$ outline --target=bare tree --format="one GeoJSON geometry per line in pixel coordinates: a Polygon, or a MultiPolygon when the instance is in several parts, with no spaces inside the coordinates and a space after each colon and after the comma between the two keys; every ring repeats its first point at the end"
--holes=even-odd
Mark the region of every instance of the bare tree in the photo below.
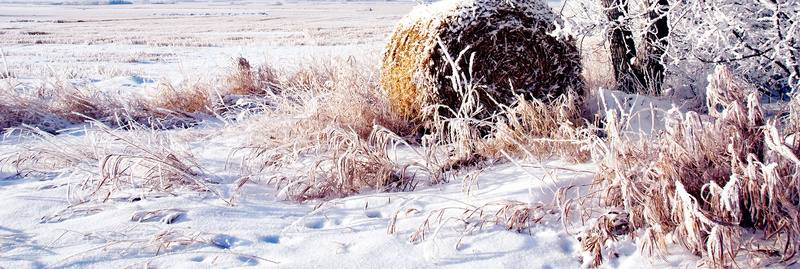
{"type": "Polygon", "coordinates": [[[754,88],[773,96],[787,97],[797,94],[800,86],[800,68],[797,63],[800,58],[800,6],[796,0],[724,0],[722,1],[685,1],[673,7],[669,12],[674,30],[669,39],[671,43],[667,53],[671,63],[666,68],[675,74],[673,85],[686,84],[696,84],[704,79],[716,65],[725,65],[739,78],[744,80],[754,88]]]}
{"type": "Polygon", "coordinates": [[[660,94],[665,70],[662,60],[668,41],[669,27],[666,14],[669,4],[667,0],[645,1],[648,7],[646,14],[648,23],[638,50],[635,41],[634,32],[631,28],[631,24],[638,21],[632,20],[629,7],[631,3],[627,0],[601,0],[604,14],[611,24],[611,31],[607,35],[615,77],[620,90],[629,93],[645,93],[660,94]]]}

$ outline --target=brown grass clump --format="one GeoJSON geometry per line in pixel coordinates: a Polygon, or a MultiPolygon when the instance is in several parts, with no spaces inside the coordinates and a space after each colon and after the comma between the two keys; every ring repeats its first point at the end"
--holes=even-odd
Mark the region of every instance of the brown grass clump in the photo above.
{"type": "Polygon", "coordinates": [[[210,86],[200,82],[190,85],[177,86],[168,82],[160,84],[151,100],[150,106],[161,113],[168,114],[176,114],[188,116],[199,113],[210,114],[214,109],[213,98],[215,97],[210,86]]]}
{"type": "Polygon", "coordinates": [[[42,82],[38,87],[26,87],[22,84],[0,84],[0,130],[21,125],[28,125],[52,133],[64,128],[69,124],[85,121],[87,118],[108,116],[102,111],[108,107],[114,107],[114,101],[89,89],[77,87],[60,79],[56,78],[51,81],[42,82]]]}
{"type": "Polygon", "coordinates": [[[789,113],[785,118],[785,128],[784,133],[796,133],[800,132],[800,98],[796,96],[796,97],[791,100],[788,105],[789,113]]]}
{"type": "Polygon", "coordinates": [[[25,124],[42,121],[46,114],[47,106],[37,98],[34,98],[22,93],[13,85],[0,85],[1,89],[0,90],[0,130],[25,124]]]}
{"type": "Polygon", "coordinates": [[[378,73],[375,65],[366,60],[331,57],[302,62],[299,66],[282,69],[280,91],[264,96],[266,104],[261,116],[252,118],[255,122],[248,124],[249,133],[256,134],[248,146],[235,150],[244,153],[242,166],[250,179],[277,183],[281,191],[281,198],[294,201],[304,201],[312,199],[327,199],[355,194],[366,190],[383,191],[412,189],[419,181],[408,168],[430,170],[425,165],[401,164],[389,156],[390,147],[407,142],[395,133],[408,133],[408,122],[396,116],[392,111],[385,96],[379,89],[378,73]],[[306,163],[303,167],[297,167],[298,162],[306,163]]]}
{"type": "MultiPolygon", "coordinates": [[[[622,132],[626,115],[611,114],[607,124],[608,140],[600,145],[602,158],[594,187],[601,191],[604,206],[619,208],[629,217],[625,222],[633,232],[631,236],[642,235],[639,239],[643,252],[665,254],[670,242],[677,243],[701,257],[704,265],[717,268],[733,266],[741,253],[747,253],[749,267],[762,266],[773,260],[792,263],[800,250],[800,199],[800,187],[797,176],[800,166],[800,145],[794,134],[780,134],[774,121],[766,123],[756,93],[746,96],[740,83],[737,83],[726,68],[718,67],[716,73],[709,77],[708,102],[711,118],[705,120],[692,111],[683,115],[673,111],[668,118],[667,131],[652,137],[641,134],[622,132]],[[751,235],[742,227],[756,229],[751,239],[745,240],[751,235]]],[[[609,224],[597,220],[598,227],[588,234],[582,244],[584,251],[592,253],[585,262],[593,266],[600,265],[603,256],[598,250],[608,237],[609,224]]]]}
{"type": "MultiPolygon", "coordinates": [[[[371,54],[363,59],[357,59],[353,57],[345,59],[332,57],[317,60],[313,63],[305,63],[299,66],[290,85],[304,94],[312,94],[315,102],[319,102],[310,107],[315,110],[309,119],[316,122],[317,130],[322,130],[328,125],[333,125],[346,129],[352,129],[363,139],[367,139],[374,130],[374,126],[381,126],[395,133],[403,134],[410,133],[408,121],[401,118],[392,111],[390,102],[380,89],[379,73],[375,64],[378,54],[371,54]]],[[[286,97],[292,98],[292,94],[282,94],[286,97]]]]}
{"type": "Polygon", "coordinates": [[[272,139],[263,139],[257,143],[280,145],[294,141],[306,141],[319,132],[330,126],[355,131],[363,139],[367,139],[372,132],[374,126],[381,126],[397,133],[409,133],[409,123],[394,114],[384,94],[380,91],[377,67],[374,63],[377,59],[377,55],[366,53],[364,59],[352,57],[346,58],[336,57],[314,58],[305,59],[295,66],[290,66],[278,69],[268,64],[252,69],[251,77],[262,94],[250,95],[260,106],[251,107],[251,112],[264,113],[265,118],[274,119],[262,121],[254,125],[255,132],[264,134],[272,139]]]}
{"type": "Polygon", "coordinates": [[[185,111],[197,112],[198,107],[206,107],[210,104],[198,104],[198,97],[204,98],[208,95],[200,92],[177,89],[169,83],[163,83],[155,97],[149,99],[141,96],[127,96],[113,95],[90,85],[73,84],[55,74],[49,74],[49,79],[30,84],[16,83],[0,84],[0,130],[24,126],[28,126],[51,133],[57,133],[75,124],[90,122],[98,122],[113,126],[123,127],[140,124],[158,128],[178,126],[193,114],[185,111]]]}
{"type": "Polygon", "coordinates": [[[386,48],[381,71],[382,76],[381,83],[397,113],[407,118],[421,118],[420,114],[428,105],[441,104],[448,108],[440,112],[446,115],[453,115],[461,108],[465,93],[458,91],[468,84],[480,85],[478,90],[479,116],[484,118],[499,110],[501,105],[509,105],[517,100],[517,94],[522,94],[527,101],[535,98],[548,101],[570,91],[582,96],[584,89],[584,84],[580,77],[581,67],[580,56],[572,38],[550,34],[559,20],[545,3],[539,0],[527,1],[451,0],[418,7],[398,24],[386,48]],[[461,73],[470,75],[466,78],[455,75],[461,73]]]}
{"type": "Polygon", "coordinates": [[[68,135],[53,135],[43,131],[37,131],[38,138],[28,142],[20,143],[12,153],[0,155],[0,167],[13,169],[19,177],[25,177],[31,174],[58,174],[70,171],[67,175],[80,178],[76,184],[70,186],[70,198],[80,202],[93,201],[105,201],[117,199],[142,198],[146,196],[170,194],[180,190],[187,190],[203,192],[213,192],[207,185],[209,181],[202,168],[196,163],[193,155],[176,144],[170,134],[139,125],[127,130],[112,130],[99,124],[92,130],[80,130],[87,133],[77,137],[68,135]]]}
{"type": "Polygon", "coordinates": [[[410,165],[399,164],[389,156],[393,144],[401,139],[384,129],[377,129],[368,140],[362,140],[356,133],[334,128],[330,128],[320,135],[315,155],[312,163],[295,175],[284,175],[275,179],[278,188],[282,189],[280,194],[284,199],[303,201],[322,198],[327,199],[352,195],[367,190],[382,191],[413,190],[418,182],[415,178],[415,174],[409,171],[410,165]]]}
{"type": "Polygon", "coordinates": [[[590,160],[590,152],[587,146],[591,135],[584,125],[579,102],[574,94],[567,94],[559,97],[548,104],[536,99],[528,101],[520,96],[515,106],[509,108],[507,112],[503,114],[505,118],[498,122],[494,136],[489,142],[485,150],[487,155],[496,155],[500,150],[510,153],[524,153],[540,159],[546,159],[552,156],[559,156],[570,162],[580,163],[590,160]]]}
{"type": "Polygon", "coordinates": [[[242,96],[262,96],[269,93],[278,93],[282,87],[282,83],[280,80],[280,72],[273,67],[267,64],[257,67],[253,67],[248,60],[242,57],[238,57],[235,62],[232,73],[226,78],[224,83],[227,88],[226,94],[242,96]]]}

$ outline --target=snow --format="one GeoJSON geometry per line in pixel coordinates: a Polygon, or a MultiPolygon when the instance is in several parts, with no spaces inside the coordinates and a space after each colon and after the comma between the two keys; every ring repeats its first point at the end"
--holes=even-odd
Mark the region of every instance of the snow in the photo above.
{"type": "MultiPolygon", "coordinates": [[[[551,220],[522,233],[491,227],[469,231],[456,219],[465,209],[504,199],[532,201],[553,199],[551,189],[569,184],[585,184],[592,179],[589,165],[568,165],[548,161],[546,168],[530,167],[521,168],[509,163],[493,166],[483,171],[469,193],[463,193],[459,175],[448,183],[401,193],[367,193],[345,198],[301,204],[276,200],[274,186],[258,183],[247,183],[233,195],[235,181],[227,180],[213,187],[233,197],[231,205],[212,195],[188,191],[166,196],[73,205],[68,198],[75,179],[68,173],[20,179],[11,177],[0,181],[0,199],[5,207],[0,213],[2,231],[0,259],[6,268],[34,268],[38,267],[81,268],[88,266],[99,268],[138,265],[190,268],[200,266],[232,267],[275,264],[281,268],[312,268],[333,265],[375,268],[398,267],[414,268],[431,266],[456,267],[467,265],[471,267],[504,265],[513,268],[575,268],[580,266],[575,255],[579,247],[575,235],[565,232],[559,221],[551,220]],[[423,242],[412,243],[408,240],[433,211],[446,209],[442,225],[431,218],[431,228],[423,242]],[[546,172],[557,172],[560,180],[554,184],[536,176],[546,172]]],[[[191,150],[206,156],[205,165],[213,174],[225,175],[223,165],[230,149],[228,136],[206,140],[205,146],[196,145],[191,150]]]]}
{"type": "MultiPolygon", "coordinates": [[[[378,193],[371,191],[345,198],[297,203],[278,200],[275,185],[249,181],[240,188],[227,159],[232,148],[246,141],[245,134],[234,134],[217,123],[209,122],[200,127],[203,133],[212,134],[199,141],[187,138],[180,146],[194,153],[217,183],[210,187],[220,194],[182,190],[169,194],[96,202],[76,203],[76,185],[81,179],[81,170],[19,178],[4,168],[0,185],[0,250],[0,266],[7,268],[104,268],[119,267],[192,268],[203,267],[234,268],[251,266],[285,268],[351,267],[376,268],[424,268],[429,267],[462,268],[498,267],[507,268],[580,268],[578,235],[580,227],[565,227],[556,215],[544,215],[542,222],[520,232],[509,230],[488,221],[504,201],[515,200],[525,203],[552,202],[559,187],[579,186],[573,190],[585,193],[593,177],[593,164],[567,164],[557,161],[520,161],[520,166],[506,162],[449,175],[449,182],[432,186],[424,186],[410,192],[378,193]],[[484,215],[467,217],[465,212],[482,207],[484,215]],[[419,231],[425,231],[420,240],[412,241],[419,231]]],[[[607,262],[606,268],[639,268],[651,262],[637,254],[635,244],[628,238],[612,245],[621,256],[607,262]]],[[[2,143],[2,152],[27,143],[43,143],[32,139],[21,141],[8,139],[2,143]]],[[[197,130],[173,130],[173,137],[192,137],[197,130]]],[[[396,154],[409,158],[411,149],[399,147],[396,154]]],[[[90,136],[78,135],[67,139],[90,140],[90,136]]],[[[660,267],[680,263],[655,263],[660,267]]]]}
{"type": "Polygon", "coordinates": [[[623,115],[627,118],[622,119],[622,122],[626,123],[626,131],[649,133],[656,133],[666,129],[665,120],[667,114],[676,112],[683,113],[688,111],[685,103],[681,105],[675,103],[673,99],[662,97],[654,97],[637,94],[629,94],[619,91],[608,90],[601,88],[593,94],[597,95],[591,99],[589,107],[592,112],[605,117],[608,112],[614,111],[619,115],[623,115]]]}

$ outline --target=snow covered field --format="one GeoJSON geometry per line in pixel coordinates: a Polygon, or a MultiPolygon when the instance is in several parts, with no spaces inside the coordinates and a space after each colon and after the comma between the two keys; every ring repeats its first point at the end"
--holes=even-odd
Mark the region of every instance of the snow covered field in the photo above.
{"type": "MultiPolygon", "coordinates": [[[[363,51],[379,50],[396,21],[413,7],[412,3],[389,3],[338,4],[330,3],[294,5],[207,3],[179,3],[181,4],[65,6],[3,4],[0,13],[0,44],[4,56],[3,64],[18,77],[34,77],[47,75],[102,81],[128,76],[136,81],[152,82],[166,79],[174,81],[190,76],[204,76],[230,66],[237,56],[245,57],[255,65],[268,61],[283,63],[311,55],[352,54],[363,51]]],[[[107,86],[123,87],[129,84],[107,86]]]]}
{"type": "MultiPolygon", "coordinates": [[[[388,268],[581,268],[579,233],[586,228],[580,214],[562,216],[554,206],[592,191],[589,186],[596,175],[594,163],[570,164],[553,157],[540,159],[528,157],[443,172],[441,181],[404,192],[380,192],[366,188],[356,195],[328,200],[286,201],[287,187],[267,171],[256,177],[246,164],[251,156],[246,149],[269,134],[259,133],[257,115],[245,115],[237,118],[207,117],[189,129],[116,129],[88,123],[73,125],[56,135],[30,130],[6,133],[0,147],[0,268],[388,268]],[[189,167],[177,172],[185,186],[163,186],[178,183],[164,181],[142,184],[136,176],[157,178],[174,172],[157,163],[175,159],[189,167]],[[516,208],[535,208],[535,225],[514,226],[516,208]],[[127,176],[130,181],[105,184],[110,174],[127,176]]],[[[172,4],[92,5],[50,5],[0,4],[0,71],[14,75],[1,78],[8,86],[46,89],[62,82],[117,95],[137,95],[167,83],[181,85],[230,73],[240,56],[253,65],[291,66],[322,57],[364,59],[379,53],[395,23],[415,5],[408,2],[323,3],[193,2],[172,4]]],[[[638,253],[634,241],[626,236],[606,251],[617,254],[601,266],[608,268],[625,268],[694,266],[698,258],[675,246],[670,257],[649,259],[638,253]]],[[[635,114],[642,130],[660,130],[663,126],[654,126],[673,105],[668,102],[603,91],[605,99],[619,98],[617,111],[635,114]]],[[[412,166],[430,160],[417,145],[401,144],[386,151],[392,160],[412,166]]],[[[295,170],[314,165],[314,150],[304,156],[296,156],[295,170]]],[[[586,204],[585,210],[602,210],[586,204]]],[[[420,172],[423,179],[432,175],[420,172]]]]}

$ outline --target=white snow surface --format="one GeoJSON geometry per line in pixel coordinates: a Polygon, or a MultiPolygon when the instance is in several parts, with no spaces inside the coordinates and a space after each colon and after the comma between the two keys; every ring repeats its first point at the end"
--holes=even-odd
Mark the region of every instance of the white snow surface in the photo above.
{"type": "MultiPolygon", "coordinates": [[[[82,190],[78,186],[92,166],[65,169],[60,173],[18,177],[7,164],[0,172],[0,263],[3,268],[397,268],[579,268],[580,244],[577,238],[584,227],[575,215],[565,227],[558,214],[542,215],[542,221],[518,232],[492,223],[498,209],[510,201],[549,204],[560,187],[576,186],[567,193],[567,198],[591,191],[588,187],[594,176],[594,164],[569,164],[554,160],[520,160],[498,163],[448,174],[448,182],[431,186],[419,186],[414,191],[382,193],[370,190],[348,197],[299,203],[279,200],[275,185],[257,181],[248,181],[239,189],[236,164],[241,154],[232,154],[232,149],[243,146],[248,136],[221,122],[210,120],[192,129],[159,131],[176,138],[174,142],[195,156],[210,182],[211,193],[180,189],[169,194],[149,195],[142,199],[134,192],[123,195],[112,195],[108,201],[77,202],[82,190]],[[483,208],[482,214],[466,215],[477,208],[483,208]],[[421,240],[411,240],[423,230],[421,240]]],[[[648,259],[639,254],[635,243],[628,237],[610,244],[609,249],[620,256],[609,258],[601,268],[677,267],[693,258],[677,247],[668,260],[648,259]]],[[[28,136],[7,136],[0,145],[0,154],[12,152],[15,148],[47,142],[28,136]]],[[[77,143],[92,143],[92,127],[72,134],[62,134],[54,139],[77,143]]],[[[399,147],[393,152],[397,159],[412,160],[417,158],[410,147],[399,147]]]]}
{"type": "MultiPolygon", "coordinates": [[[[543,168],[530,164],[522,168],[507,163],[494,166],[483,171],[469,193],[462,192],[461,176],[455,176],[449,183],[421,188],[412,192],[390,193],[368,193],[327,201],[313,201],[302,204],[275,200],[275,186],[250,182],[234,194],[234,182],[224,179],[214,186],[231,205],[214,195],[184,191],[169,196],[131,201],[120,200],[101,203],[73,204],[68,197],[73,179],[70,173],[20,179],[7,177],[0,184],[0,199],[5,208],[0,211],[0,264],[7,268],[77,268],[152,267],[161,268],[236,267],[317,268],[337,267],[350,268],[500,267],[509,268],[578,268],[580,264],[577,259],[578,241],[554,218],[521,233],[490,226],[467,233],[464,223],[456,219],[465,209],[507,199],[526,201],[552,201],[551,188],[573,184],[585,184],[593,177],[587,165],[568,165],[548,161],[543,168]],[[412,243],[409,239],[431,214],[438,215],[438,210],[445,210],[442,224],[431,218],[430,230],[422,242],[412,243]],[[547,172],[558,174],[558,182],[548,183],[551,179],[542,178],[547,172]]],[[[204,165],[216,176],[226,175],[225,158],[237,138],[219,136],[190,144],[191,151],[204,157],[204,165]]]]}

